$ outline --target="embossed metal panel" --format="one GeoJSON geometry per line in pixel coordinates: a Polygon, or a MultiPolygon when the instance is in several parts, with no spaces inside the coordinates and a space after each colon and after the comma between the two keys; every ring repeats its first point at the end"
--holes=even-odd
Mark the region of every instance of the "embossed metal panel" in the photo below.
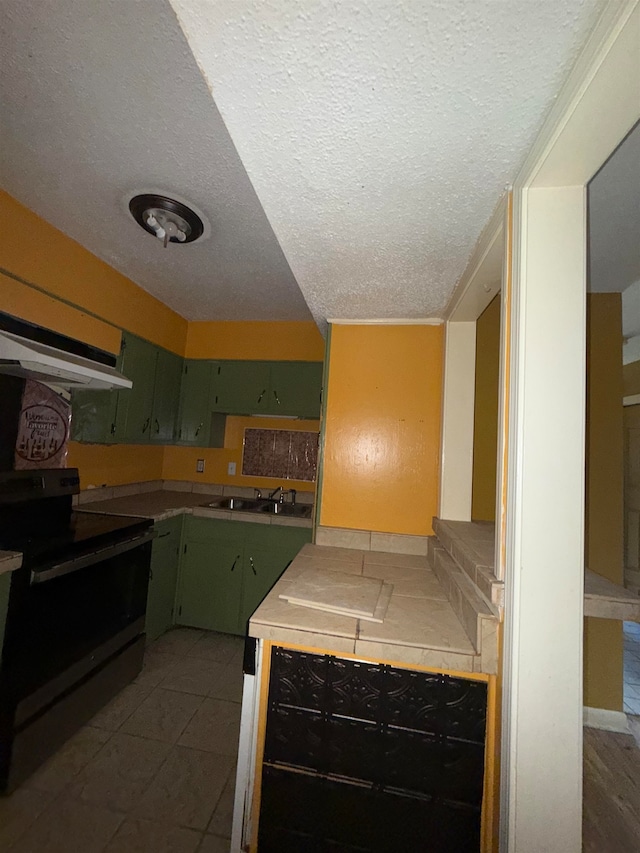
{"type": "Polygon", "coordinates": [[[290,771],[266,766],[263,773],[263,790],[258,849],[262,853],[423,853],[476,853],[480,848],[480,819],[476,810],[466,806],[436,799],[412,797],[290,771]]]}
{"type": "Polygon", "coordinates": [[[263,775],[263,804],[260,827],[266,850],[327,851],[376,851],[420,849],[439,851],[478,850],[483,787],[487,684],[436,673],[424,673],[346,659],[273,648],[263,775]],[[279,823],[270,788],[274,782],[289,807],[300,797],[313,795],[314,802],[300,805],[307,816],[299,824],[290,807],[279,823]],[[378,826],[371,837],[348,831],[337,839],[325,825],[344,822],[348,830],[358,809],[365,824],[378,826]],[[345,815],[333,819],[326,801],[335,797],[342,803],[352,802],[345,815]],[[415,846],[417,839],[432,839],[425,847],[415,846]],[[282,794],[293,783],[292,794],[282,794]],[[388,816],[378,824],[380,814],[388,816]]]}

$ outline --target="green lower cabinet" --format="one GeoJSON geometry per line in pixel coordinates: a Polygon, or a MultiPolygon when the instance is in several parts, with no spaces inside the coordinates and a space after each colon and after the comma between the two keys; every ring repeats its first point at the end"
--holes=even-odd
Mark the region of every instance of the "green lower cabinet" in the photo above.
{"type": "Polygon", "coordinates": [[[178,588],[176,620],[178,624],[245,636],[249,618],[305,542],[311,541],[311,529],[186,517],[178,588]]]}
{"type": "Polygon", "coordinates": [[[287,555],[282,551],[246,545],[244,557],[243,585],[240,615],[239,632],[245,635],[250,617],[278,579],[290,561],[287,555]]]}
{"type": "Polygon", "coordinates": [[[151,566],[145,625],[147,637],[152,640],[157,638],[174,624],[174,606],[180,558],[180,551],[183,516],[182,515],[155,524],[157,535],[152,544],[151,566]]]}
{"type": "Polygon", "coordinates": [[[238,633],[239,611],[242,580],[242,547],[235,544],[192,542],[186,541],[182,558],[176,620],[178,624],[228,633],[238,633]]]}

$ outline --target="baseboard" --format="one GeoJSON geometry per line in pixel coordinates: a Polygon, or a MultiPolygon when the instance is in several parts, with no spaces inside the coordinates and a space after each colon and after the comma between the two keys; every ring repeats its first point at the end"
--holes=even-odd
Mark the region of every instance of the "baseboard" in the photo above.
{"type": "Polygon", "coordinates": [[[603,730],[631,734],[631,732],[625,712],[584,706],[583,711],[583,724],[586,726],[603,730]]]}

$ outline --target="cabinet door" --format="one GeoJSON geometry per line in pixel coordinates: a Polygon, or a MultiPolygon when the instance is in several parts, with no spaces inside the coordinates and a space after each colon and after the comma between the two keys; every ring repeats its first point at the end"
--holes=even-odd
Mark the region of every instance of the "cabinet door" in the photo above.
{"type": "Polygon", "coordinates": [[[209,442],[209,435],[211,416],[210,398],[212,362],[204,360],[187,360],[184,364],[182,379],[180,407],[180,424],[178,434],[178,443],[195,446],[207,446],[209,442]]]}
{"type": "Polygon", "coordinates": [[[73,440],[90,443],[99,443],[104,444],[114,442],[115,426],[118,397],[118,391],[74,390],[72,394],[72,409],[71,436],[73,440]]]}
{"type": "MultiPolygon", "coordinates": [[[[72,409],[71,436],[73,440],[90,443],[113,443],[115,439],[117,406],[120,392],[115,390],[91,390],[73,389],[72,394],[72,409]]],[[[116,370],[122,372],[123,366],[123,352],[122,348],[116,359],[116,370]]]]}
{"type": "Polygon", "coordinates": [[[181,383],[183,368],[183,359],[176,355],[163,349],[159,349],[156,364],[150,437],[151,442],[166,444],[173,443],[176,436],[176,427],[178,416],[181,383]]]}
{"type": "Polygon", "coordinates": [[[322,363],[308,362],[275,362],[271,364],[270,381],[270,390],[268,400],[268,412],[274,414],[293,415],[316,419],[320,417],[320,401],[323,367],[322,363]]]}
{"type": "Polygon", "coordinates": [[[242,574],[242,546],[235,543],[207,542],[186,540],[181,560],[177,620],[178,624],[235,634],[239,633],[239,614],[242,574]]]}
{"type": "Polygon", "coordinates": [[[246,632],[248,622],[251,616],[278,579],[290,561],[290,559],[286,553],[271,547],[265,548],[247,543],[244,552],[244,561],[242,602],[240,612],[240,618],[241,634],[246,632]]]}
{"type": "Polygon", "coordinates": [[[158,350],[153,344],[125,332],[123,336],[123,359],[122,370],[125,376],[133,382],[133,388],[119,391],[116,419],[116,441],[126,443],[148,442],[150,433],[156,365],[158,350]]]}
{"type": "Polygon", "coordinates": [[[303,545],[312,541],[312,529],[310,528],[272,525],[273,547],[286,556],[287,563],[295,558],[303,545]]]}
{"type": "Polygon", "coordinates": [[[236,414],[256,414],[268,412],[269,384],[270,369],[268,362],[243,361],[222,361],[213,364],[212,397],[212,411],[236,414]]]}
{"type": "Polygon", "coordinates": [[[145,628],[148,639],[156,639],[173,625],[173,615],[176,593],[183,515],[155,524],[157,535],[153,542],[151,560],[151,567],[146,613],[145,628]]]}

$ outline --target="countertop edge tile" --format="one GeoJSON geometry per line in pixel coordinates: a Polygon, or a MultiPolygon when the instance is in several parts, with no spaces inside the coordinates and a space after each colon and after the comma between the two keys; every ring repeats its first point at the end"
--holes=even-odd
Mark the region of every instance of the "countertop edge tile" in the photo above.
{"type": "Polygon", "coordinates": [[[21,567],[23,559],[22,553],[10,551],[0,551],[0,574],[10,573],[21,567]]]}

